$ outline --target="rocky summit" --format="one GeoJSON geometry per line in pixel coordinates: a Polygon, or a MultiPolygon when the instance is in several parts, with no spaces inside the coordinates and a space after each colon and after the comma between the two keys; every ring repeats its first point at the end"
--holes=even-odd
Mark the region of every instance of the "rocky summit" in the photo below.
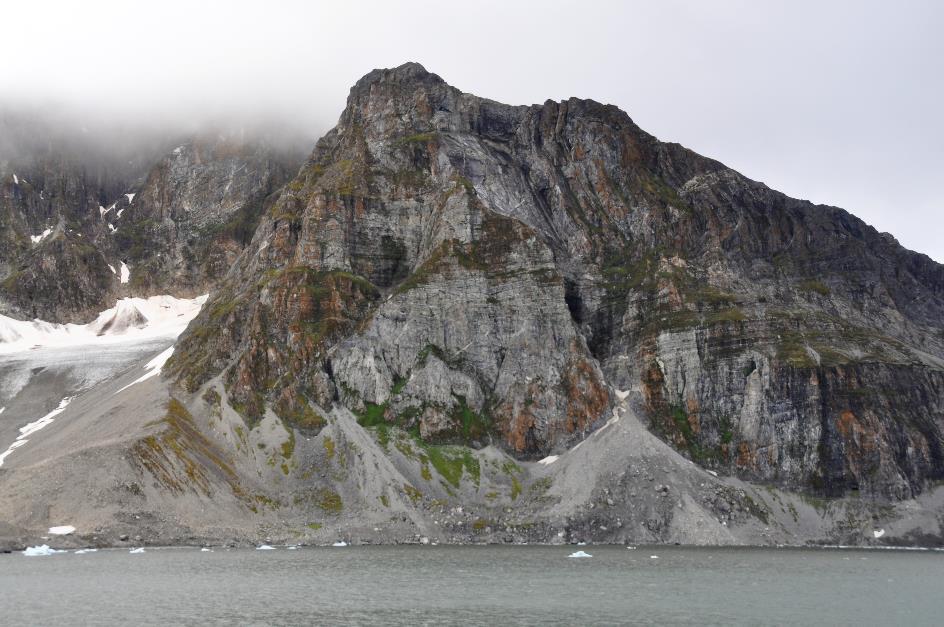
{"type": "MultiPolygon", "coordinates": [[[[74,399],[36,440],[11,452],[0,468],[0,536],[15,545],[56,524],[73,524],[79,540],[112,545],[134,535],[151,542],[253,541],[452,542],[677,542],[699,544],[944,544],[944,267],[840,209],[792,199],[682,146],[656,140],[616,107],[580,99],[514,107],[461,92],[415,62],[392,69],[371,71],[354,85],[340,118],[300,168],[285,153],[225,137],[195,138],[122,168],[91,174],[79,155],[41,153],[0,163],[0,312],[15,318],[39,317],[54,323],[87,321],[122,297],[211,295],[185,331],[91,379],[73,370],[61,375],[74,399]],[[148,361],[173,343],[167,363],[148,361]]],[[[61,404],[63,388],[45,387],[46,401],[27,403],[15,382],[40,376],[13,352],[0,365],[0,405],[35,412],[0,415],[0,451],[20,427],[61,404]]]]}

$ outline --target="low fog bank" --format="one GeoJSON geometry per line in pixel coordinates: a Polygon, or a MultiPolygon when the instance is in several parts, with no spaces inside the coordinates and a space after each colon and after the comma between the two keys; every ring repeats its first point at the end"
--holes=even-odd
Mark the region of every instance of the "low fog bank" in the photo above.
{"type": "Polygon", "coordinates": [[[149,163],[181,144],[192,140],[222,138],[231,141],[264,145],[299,161],[311,152],[319,134],[295,120],[270,116],[241,117],[233,114],[171,116],[142,116],[129,111],[121,115],[93,111],[79,107],[51,103],[33,104],[3,102],[0,98],[0,163],[28,165],[38,160],[60,160],[79,163],[90,169],[100,166],[110,169],[126,169],[149,163]]]}

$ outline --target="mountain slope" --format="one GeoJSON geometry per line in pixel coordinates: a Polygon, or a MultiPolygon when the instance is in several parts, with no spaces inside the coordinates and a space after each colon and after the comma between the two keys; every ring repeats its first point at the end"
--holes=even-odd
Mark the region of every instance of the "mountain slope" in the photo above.
{"type": "Polygon", "coordinates": [[[625,389],[652,429],[688,457],[719,472],[826,496],[859,491],[878,498],[909,498],[942,477],[944,267],[905,249],[844,211],[790,199],[717,163],[649,136],[617,108],[579,100],[515,108],[461,93],[414,63],[391,70],[375,70],[356,83],[338,125],[321,140],[307,164],[264,218],[246,254],[186,336],[171,366],[191,390],[225,368],[228,392],[252,426],[270,402],[280,416],[301,425],[311,403],[345,405],[369,423],[417,430],[424,440],[480,445],[493,441],[522,460],[564,450],[600,426],[615,401],[609,388],[625,389]]]}

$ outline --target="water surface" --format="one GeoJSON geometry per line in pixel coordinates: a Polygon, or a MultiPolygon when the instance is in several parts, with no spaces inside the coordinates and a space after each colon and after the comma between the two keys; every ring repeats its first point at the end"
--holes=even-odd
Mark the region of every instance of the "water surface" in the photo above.
{"type": "Polygon", "coordinates": [[[937,552],[858,550],[641,547],[635,550],[609,546],[579,547],[594,557],[586,559],[567,558],[577,547],[405,547],[285,548],[269,551],[215,549],[212,554],[189,548],[153,549],[136,556],[122,550],[28,558],[18,554],[0,556],[0,623],[15,625],[83,624],[88,625],[269,625],[349,624],[372,625],[586,625],[591,624],[774,625],[797,624],[860,625],[940,625],[944,617],[944,554],[937,552]]]}

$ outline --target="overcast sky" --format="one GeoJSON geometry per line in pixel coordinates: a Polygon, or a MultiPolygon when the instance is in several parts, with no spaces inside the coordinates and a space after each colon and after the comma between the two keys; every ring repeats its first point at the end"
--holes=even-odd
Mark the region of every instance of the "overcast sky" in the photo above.
{"type": "Polygon", "coordinates": [[[944,262],[944,50],[944,2],[915,1],[633,1],[389,1],[131,2],[57,2],[0,0],[0,102],[36,103],[53,101],[102,116],[200,121],[216,117],[289,119],[313,139],[335,124],[351,85],[370,69],[416,60],[462,90],[516,105],[575,96],[616,104],[645,129],[665,141],[677,141],[790,195],[845,208],[912,248],[944,262]]]}

